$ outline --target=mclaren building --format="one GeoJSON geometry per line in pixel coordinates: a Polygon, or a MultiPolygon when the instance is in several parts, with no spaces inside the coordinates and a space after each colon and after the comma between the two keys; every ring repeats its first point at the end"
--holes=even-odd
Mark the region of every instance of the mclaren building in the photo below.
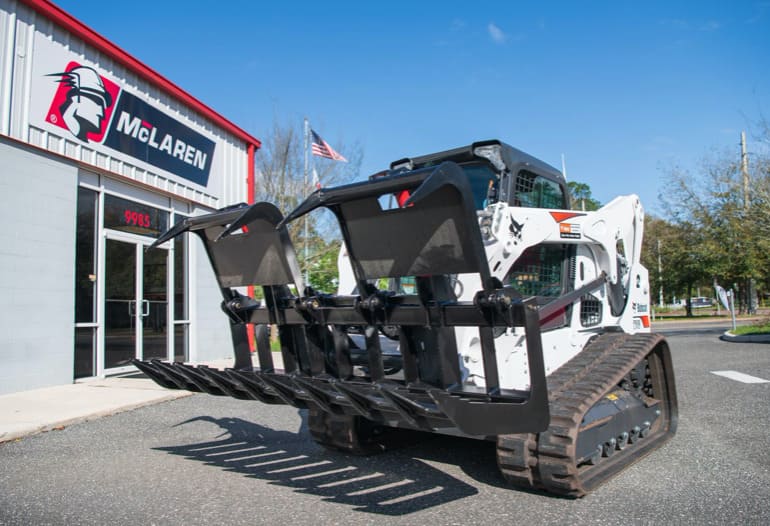
{"type": "Polygon", "coordinates": [[[219,308],[221,296],[201,242],[185,235],[150,252],[144,249],[179,219],[248,200],[253,193],[255,151],[260,145],[258,140],[48,1],[42,0],[0,0],[0,327],[0,394],[72,382],[78,379],[130,372],[132,357],[203,361],[232,356],[228,321],[219,308]]]}

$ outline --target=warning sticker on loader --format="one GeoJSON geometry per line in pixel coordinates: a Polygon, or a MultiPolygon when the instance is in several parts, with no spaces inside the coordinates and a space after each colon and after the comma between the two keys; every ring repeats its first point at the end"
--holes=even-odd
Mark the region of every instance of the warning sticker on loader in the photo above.
{"type": "Polygon", "coordinates": [[[566,239],[581,239],[580,224],[560,223],[559,225],[560,233],[560,237],[566,239]]]}

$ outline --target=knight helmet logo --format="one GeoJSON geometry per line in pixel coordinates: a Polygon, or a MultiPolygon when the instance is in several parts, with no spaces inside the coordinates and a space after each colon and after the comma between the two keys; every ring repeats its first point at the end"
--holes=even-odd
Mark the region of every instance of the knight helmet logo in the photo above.
{"type": "Polygon", "coordinates": [[[68,130],[76,137],[83,142],[99,142],[103,140],[116,98],[120,87],[101,76],[92,68],[71,61],[63,72],[53,73],[46,76],[59,77],[57,81],[60,85],[57,90],[48,113],[47,119],[50,123],[68,130]]]}

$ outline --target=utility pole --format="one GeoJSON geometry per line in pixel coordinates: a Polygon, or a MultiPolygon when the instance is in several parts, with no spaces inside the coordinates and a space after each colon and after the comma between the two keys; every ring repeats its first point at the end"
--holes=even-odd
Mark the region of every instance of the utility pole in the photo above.
{"type": "Polygon", "coordinates": [[[746,132],[741,132],[741,173],[743,176],[743,209],[748,212],[749,206],[749,156],[746,152],[746,132]]]}
{"type": "Polygon", "coordinates": [[[659,307],[663,308],[663,286],[661,254],[661,243],[660,239],[657,239],[657,245],[658,267],[659,294],[659,307]]]}
{"type": "MultiPolygon", "coordinates": [[[[741,132],[741,170],[743,181],[744,215],[744,220],[748,221],[748,215],[750,207],[750,183],[748,167],[748,157],[746,145],[746,139],[745,132],[741,132]]],[[[754,292],[754,287],[753,278],[749,277],[746,281],[745,293],[746,295],[746,311],[749,315],[754,313],[754,304],[753,300],[754,292]]]]}
{"type": "Polygon", "coordinates": [[[741,171],[743,179],[743,187],[744,209],[747,212],[749,208],[749,183],[748,160],[746,145],[746,139],[745,132],[741,132],[741,171]]]}

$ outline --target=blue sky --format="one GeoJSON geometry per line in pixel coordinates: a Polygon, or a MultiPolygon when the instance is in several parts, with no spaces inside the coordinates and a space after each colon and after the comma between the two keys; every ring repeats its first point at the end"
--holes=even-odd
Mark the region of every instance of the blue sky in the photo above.
{"type": "MultiPolygon", "coordinates": [[[[301,127],[304,115],[331,145],[360,143],[364,153],[361,178],[387,167],[391,160],[464,145],[479,139],[499,138],[561,169],[561,155],[565,155],[568,179],[589,183],[596,198],[605,203],[618,194],[638,193],[649,212],[657,212],[658,193],[665,187],[665,169],[675,165],[696,170],[701,159],[715,149],[739,152],[739,136],[763,113],[770,119],[770,0],[720,2],[453,2],[252,2],[248,1],[176,2],[134,0],[117,11],[93,0],[57,0],[59,6],[255,136],[265,135],[275,119],[301,127]]],[[[749,151],[759,148],[749,135],[749,151]]]]}

